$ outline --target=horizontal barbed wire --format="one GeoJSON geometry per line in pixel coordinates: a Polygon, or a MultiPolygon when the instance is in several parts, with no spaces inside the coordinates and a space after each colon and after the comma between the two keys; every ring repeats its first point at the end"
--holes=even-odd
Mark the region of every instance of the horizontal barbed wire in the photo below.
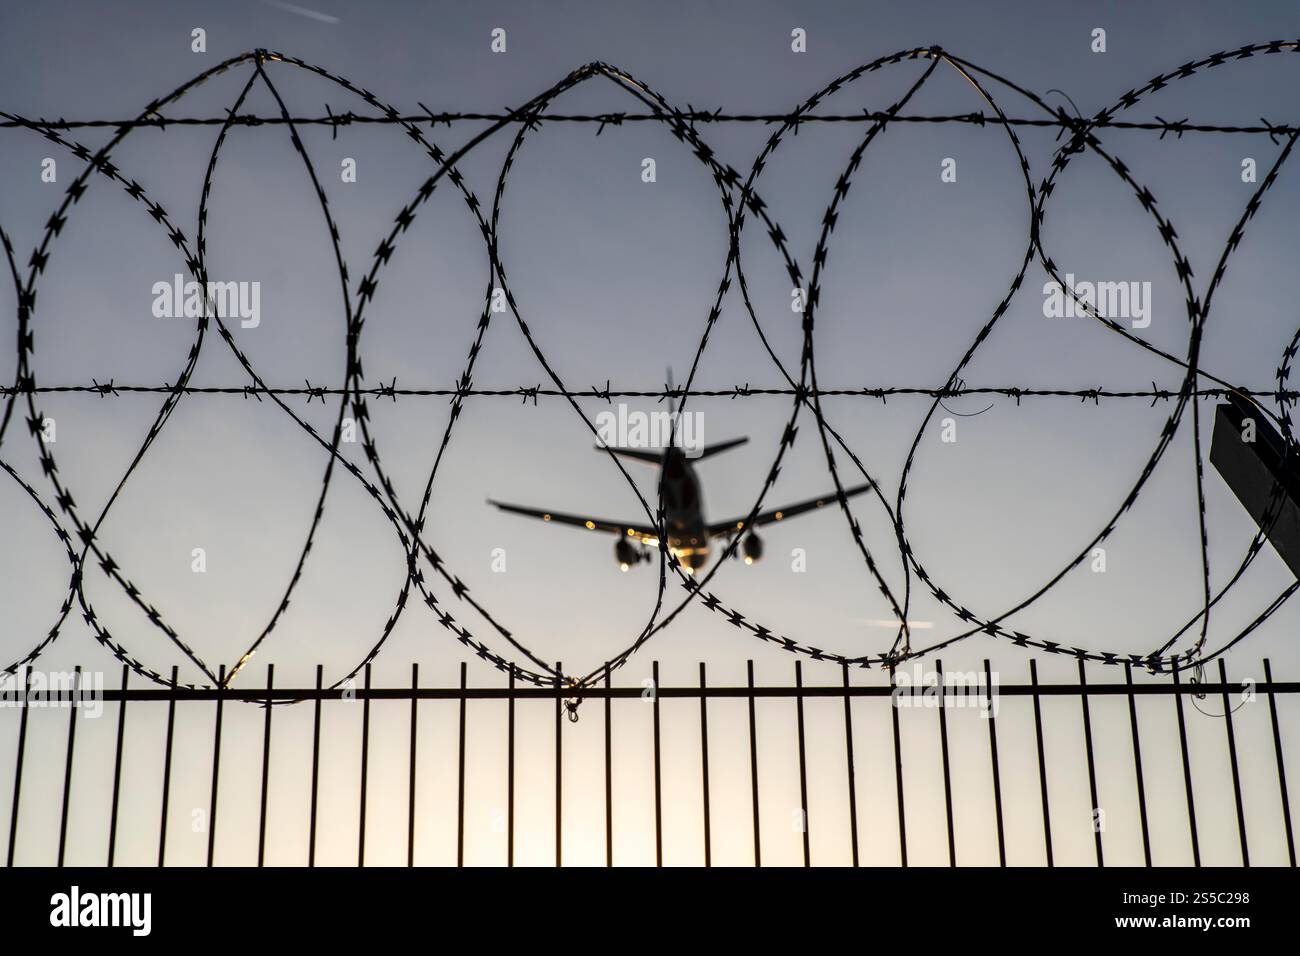
{"type": "Polygon", "coordinates": [[[957,114],[892,114],[878,111],[826,114],[756,114],[695,110],[669,112],[564,114],[516,111],[498,112],[430,112],[391,116],[331,112],[323,116],[284,117],[250,114],[216,117],[157,117],[117,120],[54,120],[17,117],[0,121],[0,128],[34,128],[56,130],[95,128],[123,129],[180,126],[244,126],[309,125],[339,128],[354,125],[451,125],[462,122],[555,123],[597,124],[601,127],[635,122],[736,123],[750,124],[859,123],[965,124],[983,126],[1056,128],[1073,132],[1086,125],[1094,129],[1120,129],[1159,132],[1162,136],[1189,133],[1245,134],[1283,136],[1300,130],[1300,126],[1273,123],[1262,117],[1254,124],[1214,124],[1157,118],[1149,121],[1102,119],[1082,120],[1062,112],[1055,118],[1003,117],[977,112],[957,114]]]}
{"type": "Polygon", "coordinates": [[[796,397],[808,399],[816,397],[850,397],[884,399],[895,396],[913,396],[933,398],[957,398],[969,396],[999,396],[1016,399],[1033,398],[1077,398],[1083,401],[1110,399],[1172,400],[1183,396],[1204,400],[1224,399],[1229,393],[1290,403],[1300,399],[1300,390],[1258,389],[1212,387],[1193,390],[1167,389],[1050,388],[1007,386],[928,387],[916,386],[804,388],[735,386],[713,389],[621,389],[593,386],[579,391],[538,386],[518,386],[497,388],[415,387],[384,385],[355,388],[344,386],[267,386],[129,385],[110,382],[85,384],[0,386],[0,397],[17,395],[81,393],[113,398],[129,394],[182,394],[237,395],[252,399],[264,396],[305,396],[309,399],[359,394],[379,398],[432,397],[513,397],[527,400],[541,398],[581,398],[608,401],[631,398],[679,401],[687,397],[697,398],[796,397]]]}

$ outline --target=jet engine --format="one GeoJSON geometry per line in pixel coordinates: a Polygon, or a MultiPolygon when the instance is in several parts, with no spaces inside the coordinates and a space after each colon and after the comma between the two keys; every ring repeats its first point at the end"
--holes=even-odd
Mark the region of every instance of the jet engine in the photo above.
{"type": "Polygon", "coordinates": [[[761,559],[763,552],[763,544],[761,539],[756,533],[750,533],[745,539],[743,543],[743,547],[744,561],[748,566],[761,559]]]}
{"type": "Polygon", "coordinates": [[[632,566],[647,558],[645,553],[626,538],[619,538],[615,544],[615,552],[616,560],[621,571],[626,572],[632,566]]]}

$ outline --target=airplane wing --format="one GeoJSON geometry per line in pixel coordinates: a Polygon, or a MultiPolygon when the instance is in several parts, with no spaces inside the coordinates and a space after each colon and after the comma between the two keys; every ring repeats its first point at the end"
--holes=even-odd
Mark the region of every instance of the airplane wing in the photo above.
{"type": "Polygon", "coordinates": [[[489,503],[504,511],[540,519],[544,521],[569,525],[612,534],[634,538],[641,543],[653,545],[658,543],[658,532],[651,526],[642,524],[624,523],[595,518],[590,518],[509,504],[489,499],[489,503]]]}
{"type": "MultiPolygon", "coordinates": [[[[819,509],[838,500],[838,496],[834,491],[824,496],[781,508],[768,510],[756,515],[749,527],[760,527],[768,524],[785,520],[795,516],[819,509]]],[[[709,525],[707,532],[710,537],[725,537],[745,527],[744,516],[709,525]]],[[[861,485],[845,489],[844,498],[852,497],[873,488],[869,482],[861,485]]]]}

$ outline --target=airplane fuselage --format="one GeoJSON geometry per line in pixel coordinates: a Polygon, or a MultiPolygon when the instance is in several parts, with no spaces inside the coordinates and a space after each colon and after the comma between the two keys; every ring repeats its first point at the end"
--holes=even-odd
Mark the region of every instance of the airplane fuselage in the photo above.
{"type": "Polygon", "coordinates": [[[691,571],[697,570],[707,563],[709,555],[709,537],[703,511],[703,503],[700,482],[690,461],[680,448],[671,447],[665,450],[660,475],[668,547],[677,556],[683,567],[691,571]]]}

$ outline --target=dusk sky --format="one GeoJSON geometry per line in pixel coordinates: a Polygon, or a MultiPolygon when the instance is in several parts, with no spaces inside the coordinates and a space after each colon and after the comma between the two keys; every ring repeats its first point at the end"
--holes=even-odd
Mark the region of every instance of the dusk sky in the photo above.
{"type": "MultiPolygon", "coordinates": [[[[264,47],[342,76],[405,114],[512,110],[593,60],[626,72],[679,108],[786,114],[838,76],[888,53],[934,45],[1085,117],[1190,59],[1298,34],[1290,3],[785,3],[280,3],[115,3],[7,3],[0,15],[0,112],[28,118],[125,120],[221,60],[264,47]],[[806,52],[791,51],[793,29],[806,30],[806,52]]],[[[499,195],[498,250],[521,318],[568,389],[657,390],[690,371],[727,261],[727,216],[711,174],[661,123],[554,123],[527,133],[499,195]]],[[[929,419],[930,396],[824,398],[823,413],[895,503],[908,451],[921,430],[904,503],[907,539],[937,587],[982,618],[998,618],[1055,577],[1112,518],[1139,477],[1175,402],[1068,397],[957,397],[929,419]]],[[[853,174],[828,249],[815,316],[816,379],[821,388],[941,387],[1006,294],[1027,252],[1031,213],[1015,147],[996,125],[894,123],[876,137],[853,174]]],[[[468,397],[435,473],[424,535],[474,599],[539,658],[584,676],[631,644],[654,612],[658,560],[619,574],[611,537],[498,513],[486,498],[621,521],[646,521],[637,496],[564,398],[468,397]]],[[[102,522],[97,538],[144,597],[212,669],[235,662],[276,612],[312,524],[328,453],[271,401],[235,395],[185,395],[102,522]]],[[[269,386],[344,386],[346,313],[333,249],[310,176],[283,126],[233,127],[216,161],[204,238],[210,278],[259,284],[260,322],[232,336],[269,386]]],[[[38,385],[173,384],[195,340],[194,319],[155,317],[153,287],[187,270],[165,231],[118,184],[93,174],[37,280],[32,367],[38,385]]],[[[1085,561],[1005,625],[1054,644],[1129,655],[1158,649],[1204,606],[1191,407],[1155,472],[1107,542],[1104,574],[1085,561]]],[[[302,687],[348,675],[381,637],[406,577],[406,555],[380,507],[353,476],[336,468],[311,550],[286,612],[237,683],[302,687]]],[[[492,277],[480,226],[452,184],[442,179],[381,270],[360,343],[365,387],[452,389],[464,370],[492,277]]],[[[765,559],[721,567],[708,588],[769,630],[851,658],[889,650],[896,615],[871,578],[841,511],[835,507],[764,531],[765,559]]],[[[1190,329],[1174,259],[1130,188],[1097,155],[1081,154],[1061,174],[1045,207],[1042,244],[1063,275],[1149,284],[1150,324],[1132,335],[1184,358],[1190,329]]],[[[1229,234],[1259,184],[1242,182],[1246,158],[1264,179],[1286,137],[1105,129],[1098,138],[1155,195],[1203,298],[1229,234]]],[[[967,386],[1178,391],[1186,371],[1092,320],[1044,315],[1046,272],[1036,255],[1008,309],[961,375],[967,386]]],[[[1269,390],[1295,329],[1296,178],[1285,163],[1213,295],[1199,366],[1238,387],[1269,390]]],[[[337,225],[352,306],[380,242],[437,164],[396,125],[298,128],[337,225]]],[[[40,394],[58,435],[50,449],[81,516],[93,523],[140,448],[164,395],[40,394]]],[[[24,657],[57,620],[72,570],[49,522],[7,474],[0,481],[0,668],[24,657]]],[[[781,141],[755,185],[806,278],[834,189],[867,125],[811,123],[781,141]]],[[[663,682],[740,683],[752,658],[760,684],[792,682],[793,658],[695,603],[632,657],[615,681],[636,687],[658,659],[663,682]]],[[[1123,117],[1223,124],[1295,123],[1296,56],[1286,53],[1232,62],[1150,94],[1123,117]]],[[[747,435],[749,444],[698,465],[708,521],[747,514],[755,502],[793,409],[788,396],[688,399],[707,445],[747,435]]],[[[29,128],[0,128],[0,219],[23,283],[47,222],[85,162],[29,128]]],[[[201,190],[219,126],[133,130],[111,156],[196,248],[201,190]]],[[[416,513],[449,420],[446,396],[370,400],[372,435],[401,507],[416,513]]],[[[377,686],[403,686],[417,661],[425,685],[452,686],[467,659],[471,683],[501,685],[505,676],[460,646],[414,593],[372,667],[377,686]]],[[[761,224],[747,217],[740,258],[759,327],[780,364],[797,378],[802,337],[785,266],[761,224]]],[[[733,281],[691,388],[787,387],[733,281]]],[[[1210,583],[1216,594],[1236,572],[1257,527],[1208,461],[1214,402],[1199,403],[1210,583]]],[[[149,669],[209,681],[90,561],[84,593],[99,621],[149,669]]],[[[1154,835],[1175,859],[1187,850],[1171,702],[1152,699],[1148,799],[1164,806],[1154,835]]],[[[509,311],[493,315],[472,374],[476,389],[554,386],[509,311]]],[[[1229,642],[1295,580],[1268,546],[1211,614],[1206,651],[1229,642]]],[[[485,707],[471,734],[475,862],[496,860],[501,714],[485,707]]],[[[1297,677],[1300,605],[1292,600],[1226,656],[1230,675],[1297,677]]],[[[63,718],[43,720],[23,810],[32,859],[47,851],[63,759],[63,718]]],[[[336,83],[283,62],[265,70],[293,116],[378,112],[336,83]]],[[[810,411],[763,507],[830,493],[834,487],[810,411]]],[[[238,706],[229,720],[231,820],[255,816],[262,711],[238,706]]],[[[185,717],[198,742],[179,759],[176,860],[199,862],[188,809],[206,804],[209,709],[185,717]]],[[[818,113],[889,109],[932,62],[911,58],[844,86],[818,113]]],[[[1243,773],[1259,775],[1250,817],[1266,830],[1279,816],[1264,706],[1242,708],[1243,773]]],[[[35,668],[95,670],[116,687],[120,668],[75,609],[35,668]]],[[[1065,819],[1086,820],[1076,709],[1047,712],[1065,819]]],[[[988,657],[1003,683],[1027,682],[1030,651],[978,634],[941,652],[946,670],[976,671],[988,657]]],[[[964,114],[992,109],[953,65],[941,61],[903,113],[964,114]]],[[[854,498],[853,513],[888,585],[901,596],[906,578],[892,524],[876,496],[854,498]]],[[[893,814],[887,707],[862,701],[861,760],[886,798],[863,816],[893,814]]],[[[456,167],[489,218],[516,124],[476,145],[456,167]]],[[[255,71],[247,60],[164,108],[167,117],[223,116],[255,71]]],[[[697,129],[720,160],[747,176],[773,125],[717,122],[697,129]]],[[[0,441],[0,457],[54,506],[20,397],[0,441]]],[[[911,574],[913,648],[969,630],[911,574]]],[[[599,76],[557,97],[553,113],[644,111],[626,90],[599,76]]],[[[1237,838],[1227,782],[1204,792],[1203,853],[1230,862],[1237,838]]],[[[156,803],[159,714],[141,706],[130,793],[156,803]]],[[[243,387],[252,380],[214,330],[208,332],[190,385],[243,387]]],[[[1037,800],[1030,727],[1006,732],[1008,802],[1037,800]]],[[[437,600],[498,655],[532,666],[424,564],[437,600]]],[[[74,852],[103,857],[103,793],[89,786],[76,797],[74,852]]],[[[16,379],[17,293],[6,262],[0,286],[0,383],[16,379]]],[[[922,818],[943,808],[930,783],[934,742],[916,729],[907,766],[922,818]]],[[[718,705],[719,775],[744,766],[742,710],[718,705]]],[[[798,852],[783,801],[798,781],[772,771],[773,861],[798,852]]],[[[297,780],[286,781],[275,851],[288,863],[302,854],[297,780]]],[[[1050,173],[1058,129],[1016,129],[1035,186],[1050,173]]],[[[280,709],[282,766],[301,767],[307,707],[280,709]]],[[[1221,701],[1207,701],[1196,753],[1206,768],[1221,765],[1221,701]]],[[[327,439],[340,413],[338,395],[285,402],[327,439]]],[[[601,733],[596,713],[573,726],[573,787],[600,774],[581,754],[601,733]]],[[[86,781],[111,759],[111,720],[84,732],[86,781]]],[[[422,130],[445,153],[458,149],[490,124],[467,120],[422,130]]],[[[1008,86],[980,78],[1008,116],[1043,119],[1043,109],[1008,86]]],[[[863,832],[864,853],[887,863],[897,848],[891,815],[863,832]]],[[[400,768],[406,742],[397,704],[373,758],[400,768]]],[[[1110,839],[1118,860],[1134,856],[1133,819],[1116,796],[1110,839]]],[[[1128,711],[1119,699],[1095,705],[1098,739],[1127,733],[1128,711]]],[[[1087,862],[1093,838],[1086,824],[1060,826],[1061,855],[1087,862]]],[[[151,817],[122,837],[124,854],[148,863],[157,829],[151,817]]],[[[546,766],[549,711],[540,707],[522,773],[546,766]]],[[[574,798],[575,857],[600,853],[597,829],[574,798]]],[[[665,734],[690,746],[696,703],[665,709],[665,734]]],[[[843,773],[840,737],[816,736],[812,766],[843,773]]],[[[787,760],[794,730],[773,715],[765,763],[787,760]]],[[[920,862],[943,857],[942,827],[912,829],[920,862]]],[[[1075,680],[1074,658],[1038,654],[1040,680],[1075,680]]],[[[1021,819],[1012,862],[1036,863],[1042,837],[1021,819]]],[[[831,783],[811,794],[809,816],[841,814],[843,797],[831,783]]],[[[239,112],[278,116],[276,97],[257,80],[239,112]]],[[[355,772],[343,756],[330,772],[343,821],[355,772]]],[[[980,721],[955,760],[987,775],[980,721]]],[[[749,811],[744,781],[717,789],[718,813],[749,811]]],[[[1103,788],[1132,784],[1126,749],[1103,767],[1103,788]]],[[[693,780],[673,772],[684,828],[694,827],[693,780]]],[[[843,834],[813,825],[816,852],[842,860],[843,834]]],[[[805,684],[838,683],[839,666],[804,660],[805,684]]],[[[115,132],[83,127],[62,135],[95,151],[115,132]]],[[[642,747],[646,715],[628,703],[627,748],[642,747]]],[[[719,835],[718,857],[746,853],[745,827],[719,835]]],[[[0,768],[13,765],[13,722],[0,713],[0,768]]],[[[519,851],[545,860],[547,806],[538,807],[536,840],[519,851]]],[[[429,748],[453,746],[454,724],[431,718],[429,748]]],[[[990,835],[972,821],[961,850],[986,856],[990,835]]],[[[646,807],[638,769],[619,782],[629,806],[646,807]]],[[[632,461],[627,470],[653,503],[656,471],[632,461]]],[[[989,798],[972,786],[961,812],[978,821],[989,798]]],[[[626,854],[643,859],[646,831],[628,824],[626,854]]],[[[839,447],[835,458],[846,486],[864,479],[839,447]]],[[[376,480],[358,439],[340,452],[376,480]]],[[[356,727],[342,720],[330,746],[356,747],[356,727]]],[[[425,851],[445,852],[446,829],[430,822],[425,851]]],[[[1092,665],[1089,680],[1123,681],[1123,670],[1092,665]]],[[[345,860],[353,838],[340,822],[335,855],[345,860]]],[[[838,701],[809,705],[833,728],[838,701]]],[[[589,396],[578,403],[589,419],[610,406],[589,396]]],[[[1280,862],[1285,848],[1257,846],[1260,862],[1280,862]]],[[[228,861],[244,861],[249,847],[232,836],[228,861]]],[[[670,575],[665,610],[686,595],[670,575]]],[[[375,827],[406,831],[378,808],[375,827]]],[[[1023,728],[1024,700],[1003,704],[1023,728]]]]}

